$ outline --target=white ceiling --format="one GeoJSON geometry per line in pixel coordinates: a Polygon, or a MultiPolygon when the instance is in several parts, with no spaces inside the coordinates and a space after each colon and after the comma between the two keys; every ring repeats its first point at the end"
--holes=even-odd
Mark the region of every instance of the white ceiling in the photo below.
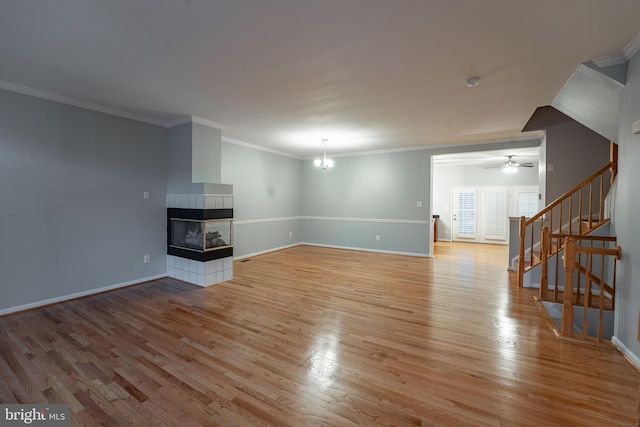
{"type": "Polygon", "coordinates": [[[473,166],[484,167],[503,166],[508,160],[508,156],[513,156],[513,160],[517,163],[533,163],[537,168],[539,161],[539,147],[529,147],[527,148],[515,148],[491,150],[476,152],[471,152],[457,153],[437,155],[433,156],[433,164],[440,167],[455,166],[473,166]]]}
{"type": "Polygon", "coordinates": [[[536,107],[548,105],[581,62],[618,53],[640,32],[640,0],[393,0],[0,0],[0,82],[0,87],[22,90],[26,87],[117,110],[156,123],[169,124],[190,115],[220,124],[224,137],[305,158],[319,154],[323,138],[328,138],[327,151],[331,155],[418,146],[438,146],[523,137],[519,132],[536,107]],[[479,87],[465,87],[466,78],[476,75],[482,78],[479,87]]]}

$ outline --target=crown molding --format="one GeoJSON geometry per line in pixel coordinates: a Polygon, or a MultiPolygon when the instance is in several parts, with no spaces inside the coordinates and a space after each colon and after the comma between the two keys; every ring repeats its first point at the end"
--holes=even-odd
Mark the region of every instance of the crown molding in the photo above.
{"type": "Polygon", "coordinates": [[[110,107],[81,100],[52,93],[12,83],[4,81],[0,81],[0,89],[4,89],[10,91],[40,98],[98,112],[112,115],[137,121],[164,127],[164,122],[145,116],[132,113],[110,107]]]}
{"type": "Polygon", "coordinates": [[[235,139],[223,136],[221,141],[237,145],[242,146],[253,149],[283,156],[299,160],[305,160],[304,158],[294,155],[290,153],[283,152],[276,150],[249,143],[235,139]]]}
{"type": "Polygon", "coordinates": [[[592,59],[591,61],[599,67],[604,67],[618,65],[626,63],[630,59],[640,50],[640,32],[622,49],[622,51],[615,54],[592,59]]]}
{"type": "Polygon", "coordinates": [[[164,127],[169,128],[193,122],[191,116],[183,116],[175,119],[164,122],[163,125],[164,127]]]}
{"type": "MultiPolygon", "coordinates": [[[[509,142],[530,141],[541,141],[545,135],[545,131],[528,131],[516,136],[495,138],[483,140],[462,141],[440,144],[413,146],[365,151],[353,152],[338,154],[332,154],[331,158],[351,157],[353,156],[370,155],[387,154],[401,152],[452,148],[482,146],[509,142]]],[[[311,160],[317,157],[305,157],[301,160],[311,160]]],[[[483,151],[489,150],[488,148],[480,150],[483,151]]]]}
{"type": "Polygon", "coordinates": [[[624,47],[623,51],[624,55],[629,59],[635,55],[640,49],[640,32],[624,47]]]}
{"type": "Polygon", "coordinates": [[[220,123],[205,119],[195,116],[183,116],[172,120],[164,122],[165,127],[169,128],[181,125],[188,123],[196,123],[221,130],[223,130],[226,126],[220,123]]]}
{"type": "Polygon", "coordinates": [[[209,120],[194,116],[191,116],[191,120],[193,123],[197,123],[203,125],[219,129],[219,130],[223,130],[227,127],[225,125],[209,120]]]}
{"type": "Polygon", "coordinates": [[[616,54],[597,58],[593,59],[592,62],[596,64],[600,68],[617,65],[623,64],[627,62],[629,57],[621,52],[616,54]]]}

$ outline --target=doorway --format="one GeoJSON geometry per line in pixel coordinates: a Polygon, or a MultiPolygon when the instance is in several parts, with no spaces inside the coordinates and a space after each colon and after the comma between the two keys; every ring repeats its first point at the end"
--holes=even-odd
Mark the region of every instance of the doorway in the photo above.
{"type": "Polygon", "coordinates": [[[484,243],[508,243],[509,187],[459,187],[452,190],[452,202],[453,210],[452,214],[453,234],[453,240],[484,243]]]}
{"type": "Polygon", "coordinates": [[[540,146],[517,148],[506,148],[495,150],[432,155],[431,182],[431,217],[438,216],[438,242],[450,241],[509,244],[509,216],[519,216],[523,210],[538,212],[539,174],[538,166],[540,146]],[[508,156],[528,166],[518,168],[516,173],[508,174],[503,172],[508,156]]]}

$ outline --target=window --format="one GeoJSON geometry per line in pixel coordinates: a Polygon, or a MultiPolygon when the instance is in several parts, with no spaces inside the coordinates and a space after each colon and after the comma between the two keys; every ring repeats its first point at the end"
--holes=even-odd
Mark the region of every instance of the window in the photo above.
{"type": "Polygon", "coordinates": [[[539,212],[538,201],[538,192],[518,191],[517,196],[518,216],[532,217],[539,212]]]}

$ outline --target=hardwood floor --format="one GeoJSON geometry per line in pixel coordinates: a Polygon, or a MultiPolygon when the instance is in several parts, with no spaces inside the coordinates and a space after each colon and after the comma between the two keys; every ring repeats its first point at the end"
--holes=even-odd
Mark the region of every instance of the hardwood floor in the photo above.
{"type": "Polygon", "coordinates": [[[72,425],[204,426],[315,425],[532,426],[631,426],[637,419],[636,398],[640,376],[616,349],[559,340],[548,328],[532,300],[537,290],[518,289],[514,273],[506,272],[506,246],[438,243],[434,259],[300,246],[234,263],[235,279],[204,290],[169,278],[0,318],[0,403],[65,403],[71,406],[72,425]]]}

